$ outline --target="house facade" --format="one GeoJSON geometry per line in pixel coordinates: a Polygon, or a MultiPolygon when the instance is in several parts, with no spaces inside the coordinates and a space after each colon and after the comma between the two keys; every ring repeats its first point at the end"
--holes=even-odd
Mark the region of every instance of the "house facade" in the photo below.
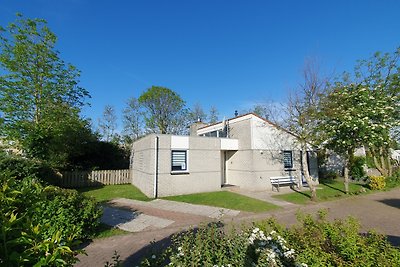
{"type": "MultiPolygon", "coordinates": [[[[221,190],[221,186],[228,185],[235,185],[245,189],[272,191],[270,177],[283,176],[295,176],[301,181],[302,176],[301,155],[300,145],[293,134],[254,114],[250,113],[211,125],[200,127],[195,127],[190,136],[158,135],[153,134],[140,139],[133,144],[131,161],[132,183],[149,197],[157,197],[215,191],[221,190]]],[[[315,153],[310,150],[307,155],[310,175],[318,182],[318,171],[315,153]]]]}

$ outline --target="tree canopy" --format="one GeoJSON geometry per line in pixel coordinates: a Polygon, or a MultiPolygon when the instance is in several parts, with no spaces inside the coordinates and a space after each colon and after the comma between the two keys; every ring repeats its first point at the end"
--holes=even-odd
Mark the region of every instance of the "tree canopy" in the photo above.
{"type": "Polygon", "coordinates": [[[67,139],[71,136],[70,129],[87,131],[86,122],[80,119],[79,110],[85,103],[86,98],[90,97],[88,92],[78,85],[80,73],[73,65],[67,64],[60,58],[55,46],[57,39],[56,35],[48,28],[45,20],[39,19],[25,19],[19,14],[16,21],[5,28],[0,27],[0,67],[2,71],[0,77],[0,111],[2,115],[2,121],[0,125],[0,134],[6,138],[16,141],[29,156],[50,160],[48,158],[57,154],[57,158],[50,159],[59,163],[61,155],[65,152],[67,139]]]}
{"type": "Polygon", "coordinates": [[[164,134],[174,134],[182,132],[187,125],[186,121],[188,120],[186,108],[184,110],[185,101],[175,92],[165,87],[153,86],[146,90],[138,99],[139,102],[147,112],[145,114],[145,120],[148,131],[164,134]]]}

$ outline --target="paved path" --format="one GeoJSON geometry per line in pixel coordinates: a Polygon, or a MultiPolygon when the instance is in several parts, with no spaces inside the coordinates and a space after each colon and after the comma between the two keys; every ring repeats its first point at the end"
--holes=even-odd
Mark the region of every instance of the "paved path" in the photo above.
{"type": "MultiPolygon", "coordinates": [[[[265,219],[272,216],[276,217],[279,222],[289,225],[296,223],[296,214],[298,210],[308,213],[314,213],[322,208],[329,209],[329,216],[331,219],[348,217],[346,216],[350,215],[357,218],[361,221],[363,231],[370,229],[375,229],[382,233],[386,234],[393,243],[400,245],[400,189],[396,189],[391,191],[352,197],[335,201],[306,205],[308,206],[287,205],[281,210],[260,214],[248,213],[242,212],[236,216],[225,216],[225,222],[241,224],[244,222],[248,222],[265,219]]],[[[175,211],[159,209],[153,206],[128,203],[123,204],[114,202],[114,205],[125,206],[125,208],[140,210],[142,214],[158,217],[167,220],[175,221],[164,228],[148,227],[139,233],[135,233],[96,240],[85,248],[88,256],[80,255],[81,262],[75,266],[104,266],[105,261],[110,261],[115,249],[120,255],[122,260],[124,260],[124,266],[133,266],[144,254],[149,243],[154,240],[161,244],[167,244],[170,236],[179,231],[186,229],[191,225],[197,225],[201,223],[216,220],[204,215],[197,215],[175,211]]]]}

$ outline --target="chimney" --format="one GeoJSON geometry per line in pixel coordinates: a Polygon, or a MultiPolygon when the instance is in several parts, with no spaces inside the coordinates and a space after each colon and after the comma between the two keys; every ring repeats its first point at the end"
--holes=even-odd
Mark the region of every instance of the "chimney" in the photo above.
{"type": "Polygon", "coordinates": [[[199,120],[196,122],[191,125],[190,124],[190,128],[189,132],[190,136],[198,136],[197,131],[198,129],[207,125],[208,124],[203,123],[203,122],[199,120]]]}

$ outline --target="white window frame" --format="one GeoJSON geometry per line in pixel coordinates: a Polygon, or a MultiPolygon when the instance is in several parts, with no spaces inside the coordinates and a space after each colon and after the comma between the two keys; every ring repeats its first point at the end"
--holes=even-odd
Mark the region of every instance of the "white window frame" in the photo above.
{"type": "Polygon", "coordinates": [[[293,151],[289,150],[284,150],[282,153],[283,157],[283,161],[284,169],[293,169],[293,151]],[[287,161],[286,156],[289,155],[290,155],[288,159],[290,160],[290,166],[287,165],[288,162],[287,161]]]}
{"type": "Polygon", "coordinates": [[[189,173],[189,168],[188,161],[189,163],[188,156],[188,150],[180,149],[175,149],[171,150],[171,174],[189,173]],[[185,158],[184,157],[185,162],[183,163],[183,167],[180,169],[174,169],[174,153],[181,153],[184,152],[185,158]]]}

